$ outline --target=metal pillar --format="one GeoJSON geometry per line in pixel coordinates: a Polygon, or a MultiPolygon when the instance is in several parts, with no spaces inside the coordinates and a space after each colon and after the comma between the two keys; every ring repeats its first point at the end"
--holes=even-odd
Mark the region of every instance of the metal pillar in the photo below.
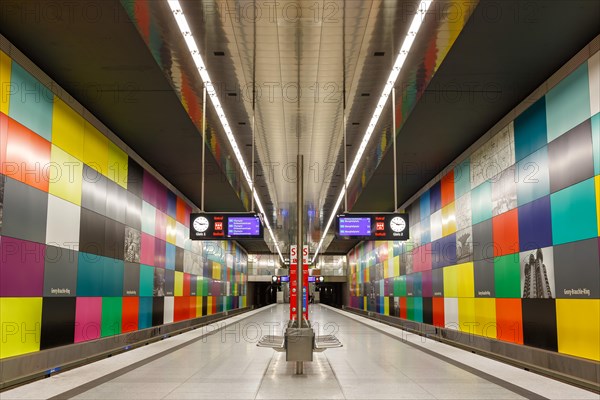
{"type": "MultiPolygon", "coordinates": [[[[297,250],[297,255],[298,259],[297,266],[297,288],[298,292],[297,297],[297,328],[302,328],[303,324],[303,300],[304,296],[303,279],[303,155],[299,154],[297,156],[297,250]]],[[[303,375],[303,361],[296,361],[296,375],[303,375]]]]}
{"type": "Polygon", "coordinates": [[[393,166],[394,174],[393,172],[394,182],[394,212],[398,212],[397,181],[397,169],[396,146],[396,114],[395,91],[395,86],[392,89],[392,124],[393,152],[393,166]]]}
{"type": "Polygon", "coordinates": [[[207,89],[205,83],[203,91],[203,100],[202,123],[202,160],[201,183],[201,211],[204,211],[204,205],[205,183],[205,158],[206,136],[206,97],[207,89]]]}
{"type": "Polygon", "coordinates": [[[298,256],[297,287],[298,292],[297,299],[297,328],[303,328],[303,322],[303,262],[303,155],[299,154],[297,156],[297,248],[298,256]]]}

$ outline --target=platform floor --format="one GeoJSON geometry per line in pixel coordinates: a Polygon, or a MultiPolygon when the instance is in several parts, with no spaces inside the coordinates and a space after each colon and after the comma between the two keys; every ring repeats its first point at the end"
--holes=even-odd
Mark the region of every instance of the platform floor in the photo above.
{"type": "Polygon", "coordinates": [[[228,319],[225,323],[221,322],[180,335],[15,389],[0,394],[1,400],[18,399],[161,399],[523,399],[600,399],[599,395],[510,366],[367,319],[325,306],[315,305],[311,307],[311,319],[320,334],[336,334],[344,347],[316,353],[313,363],[305,363],[304,375],[294,375],[294,363],[285,362],[285,355],[266,348],[259,348],[255,345],[263,334],[280,334],[288,319],[288,306],[274,305],[228,319]]]}

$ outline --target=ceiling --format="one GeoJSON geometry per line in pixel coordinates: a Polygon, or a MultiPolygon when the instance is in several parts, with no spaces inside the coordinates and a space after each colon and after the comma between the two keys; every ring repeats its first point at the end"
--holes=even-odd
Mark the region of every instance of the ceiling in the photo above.
{"type": "MultiPolygon", "coordinates": [[[[275,2],[222,0],[181,2],[248,169],[255,158],[256,189],[283,251],[295,238],[295,154],[304,154],[305,179],[303,212],[306,238],[315,249],[344,181],[344,149],[350,166],[373,112],[418,1],[317,0],[309,2],[286,0],[275,2]],[[252,147],[252,122],[256,144],[252,147]],[[344,116],[347,143],[344,147],[344,116]]],[[[398,203],[403,204],[598,33],[599,2],[587,1],[480,1],[476,9],[473,2],[435,1],[397,81],[396,104],[399,123],[397,162],[400,167],[398,203]],[[459,91],[459,98],[444,96],[459,91]]],[[[4,0],[0,17],[0,32],[194,203],[200,206],[201,142],[199,110],[202,106],[202,84],[167,5],[161,1],[105,1],[94,3],[98,12],[93,19],[81,9],[59,18],[43,18],[44,1],[4,0]]],[[[384,139],[391,136],[392,111],[389,100],[363,160],[350,187],[349,211],[393,211],[393,155],[384,139]]],[[[212,143],[207,147],[205,210],[210,211],[242,211],[249,208],[249,195],[212,105],[207,104],[207,124],[212,143]]],[[[329,253],[346,253],[356,242],[332,240],[331,232],[325,247],[329,253]]],[[[249,252],[268,252],[275,248],[268,242],[242,242],[249,252]]]]}

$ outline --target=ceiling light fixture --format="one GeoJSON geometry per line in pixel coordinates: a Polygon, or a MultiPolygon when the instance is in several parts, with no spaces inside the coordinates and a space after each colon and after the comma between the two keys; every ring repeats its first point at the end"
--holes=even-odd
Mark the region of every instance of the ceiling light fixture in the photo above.
{"type": "Polygon", "coordinates": [[[427,12],[433,0],[425,0],[421,2],[409,28],[383,90],[370,122],[363,138],[361,142],[353,162],[347,174],[346,182],[339,195],[327,224],[324,230],[313,257],[313,264],[321,248],[327,233],[336,215],[337,210],[342,202],[348,184],[351,180],[356,170],[364,152],[394,85],[423,22],[427,12]]]}
{"type": "MultiPolygon", "coordinates": [[[[253,184],[252,179],[243,159],[239,148],[220,102],[205,65],[179,1],[177,0],[168,0],[168,3],[181,33],[186,43],[193,60],[213,105],[219,117],[221,123],[248,185],[251,189],[253,184]]],[[[274,244],[282,263],[284,260],[282,254],[256,190],[254,190],[254,198],[259,210],[263,214],[265,224],[274,244]]]]}

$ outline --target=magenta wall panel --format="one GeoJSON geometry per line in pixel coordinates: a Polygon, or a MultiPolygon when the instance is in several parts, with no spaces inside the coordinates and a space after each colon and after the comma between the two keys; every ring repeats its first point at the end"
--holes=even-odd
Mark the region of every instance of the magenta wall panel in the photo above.
{"type": "Polygon", "coordinates": [[[158,238],[155,238],[154,253],[154,264],[156,267],[165,268],[166,266],[166,242],[158,238]]]}
{"type": "Polygon", "coordinates": [[[155,238],[152,236],[145,233],[141,233],[141,246],[140,263],[145,264],[151,266],[155,266],[155,238]]]}
{"type": "Polygon", "coordinates": [[[77,297],[76,305],[75,328],[75,343],[87,341],[99,338],[101,331],[102,299],[101,297],[77,297]]]}
{"type": "Polygon", "coordinates": [[[429,270],[427,271],[423,271],[421,275],[422,279],[422,296],[425,297],[433,297],[432,278],[432,272],[433,271],[429,270]]]}
{"type": "Polygon", "coordinates": [[[0,296],[5,297],[42,297],[43,293],[43,284],[45,253],[45,245],[37,243],[16,239],[4,236],[0,242],[0,296]]]}
{"type": "Polygon", "coordinates": [[[157,190],[159,183],[151,174],[144,170],[143,179],[143,200],[156,207],[157,201],[157,190]]]}

